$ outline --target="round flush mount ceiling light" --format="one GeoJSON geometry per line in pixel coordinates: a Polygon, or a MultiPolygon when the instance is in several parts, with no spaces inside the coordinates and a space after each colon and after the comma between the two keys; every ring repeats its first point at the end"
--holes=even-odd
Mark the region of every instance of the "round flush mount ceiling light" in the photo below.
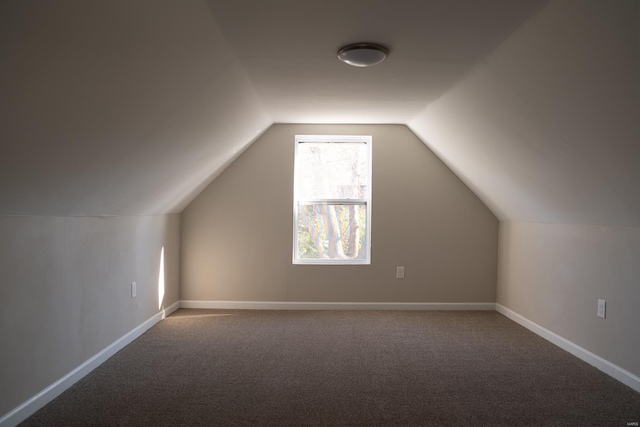
{"type": "Polygon", "coordinates": [[[386,47],[372,43],[356,43],[345,46],[338,51],[337,55],[339,60],[349,65],[357,67],[367,67],[375,65],[385,60],[389,53],[389,51],[386,47]]]}

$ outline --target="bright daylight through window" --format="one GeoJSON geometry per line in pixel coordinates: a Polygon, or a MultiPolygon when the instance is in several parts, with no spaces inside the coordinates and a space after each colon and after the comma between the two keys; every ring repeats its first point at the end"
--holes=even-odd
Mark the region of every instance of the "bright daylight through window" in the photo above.
{"type": "Polygon", "coordinates": [[[371,200],[371,136],[296,135],[295,145],[294,200],[294,229],[293,262],[297,264],[370,264],[371,200]]]}

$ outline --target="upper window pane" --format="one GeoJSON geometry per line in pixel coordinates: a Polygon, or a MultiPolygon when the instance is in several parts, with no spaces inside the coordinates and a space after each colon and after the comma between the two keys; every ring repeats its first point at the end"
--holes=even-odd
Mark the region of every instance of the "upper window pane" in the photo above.
{"type": "Polygon", "coordinates": [[[352,142],[331,143],[305,142],[298,145],[296,157],[296,174],[295,181],[298,193],[296,198],[307,200],[334,199],[365,199],[368,194],[367,184],[368,180],[368,149],[365,143],[352,142]]]}

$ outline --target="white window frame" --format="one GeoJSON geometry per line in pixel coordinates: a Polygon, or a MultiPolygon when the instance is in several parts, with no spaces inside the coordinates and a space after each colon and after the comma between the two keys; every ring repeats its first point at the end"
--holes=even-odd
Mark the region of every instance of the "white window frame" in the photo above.
{"type": "Polygon", "coordinates": [[[295,135],[294,180],[293,227],[293,264],[336,265],[371,265],[371,205],[372,183],[372,136],[368,135],[295,135]],[[299,145],[306,143],[364,143],[367,148],[367,158],[368,170],[366,175],[367,183],[367,189],[366,198],[362,199],[328,199],[302,200],[297,193],[297,184],[296,186],[298,149],[299,145]],[[298,206],[301,204],[341,204],[366,205],[366,229],[364,245],[365,253],[365,257],[360,259],[317,259],[297,258],[298,242],[298,206]]]}

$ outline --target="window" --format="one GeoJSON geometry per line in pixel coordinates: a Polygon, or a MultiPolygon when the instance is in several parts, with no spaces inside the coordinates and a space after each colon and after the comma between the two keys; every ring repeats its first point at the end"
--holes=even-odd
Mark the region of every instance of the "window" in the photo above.
{"type": "Polygon", "coordinates": [[[296,135],[295,143],[294,196],[294,229],[293,264],[370,264],[371,216],[371,136],[296,135]]]}

